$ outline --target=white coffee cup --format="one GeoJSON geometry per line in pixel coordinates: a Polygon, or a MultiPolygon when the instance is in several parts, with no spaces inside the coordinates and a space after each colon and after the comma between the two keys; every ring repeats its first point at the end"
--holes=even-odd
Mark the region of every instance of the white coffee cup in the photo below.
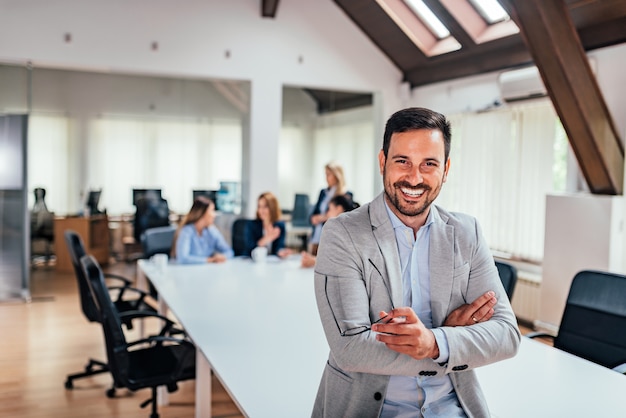
{"type": "Polygon", "coordinates": [[[253,260],[258,263],[262,263],[265,262],[267,257],[268,251],[267,247],[257,247],[252,250],[251,255],[253,260]]]}
{"type": "Polygon", "coordinates": [[[151,257],[151,261],[155,264],[159,271],[163,272],[166,268],[168,264],[168,255],[166,254],[156,254],[151,257]]]}

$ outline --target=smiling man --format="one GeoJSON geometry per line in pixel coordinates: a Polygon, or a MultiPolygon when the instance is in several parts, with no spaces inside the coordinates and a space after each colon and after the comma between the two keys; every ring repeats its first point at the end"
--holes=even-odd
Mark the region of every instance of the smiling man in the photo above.
{"type": "Polygon", "coordinates": [[[387,121],[382,148],[379,154],[379,168],[383,177],[384,191],[369,204],[328,221],[323,229],[315,271],[315,291],[320,316],[330,348],[329,359],[324,372],[313,411],[313,417],[488,417],[489,411],[473,369],[515,355],[520,341],[516,320],[499,278],[492,255],[475,218],[464,214],[449,212],[433,204],[446,180],[450,166],[450,125],[443,115],[424,108],[409,108],[397,112],[387,121]]]}

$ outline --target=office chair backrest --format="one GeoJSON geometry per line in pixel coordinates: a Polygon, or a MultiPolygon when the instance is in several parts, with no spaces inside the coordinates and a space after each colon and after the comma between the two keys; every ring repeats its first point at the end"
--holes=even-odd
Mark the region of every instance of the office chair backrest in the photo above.
{"type": "Polygon", "coordinates": [[[157,227],[148,229],[141,235],[141,243],[144,255],[145,258],[149,258],[156,254],[170,254],[171,249],[174,237],[176,231],[176,227],[172,225],[167,226],[157,227]]]}
{"type": "Polygon", "coordinates": [[[311,226],[310,221],[311,210],[310,205],[309,196],[305,194],[296,194],[292,214],[291,225],[297,227],[306,227],[311,226]]]}
{"type": "Polygon", "coordinates": [[[508,298],[511,302],[517,281],[517,269],[511,264],[499,261],[495,261],[496,266],[501,280],[506,293],[508,298]]]}
{"type": "Polygon", "coordinates": [[[577,273],[572,282],[558,333],[554,341],[554,346],[609,368],[622,364],[626,362],[626,276],[614,273],[587,270],[577,273]]]}
{"type": "Polygon", "coordinates": [[[87,254],[82,239],[78,233],[72,230],[65,230],[64,236],[75,274],[78,285],[81,308],[84,314],[90,322],[99,322],[99,316],[87,279],[84,274],[80,261],[81,258],[87,254]]]}
{"type": "Polygon", "coordinates": [[[81,258],[81,268],[87,280],[91,294],[92,293],[98,314],[103,327],[107,352],[107,362],[117,387],[127,380],[130,361],[129,362],[126,340],[119,315],[111,298],[104,280],[104,275],[100,266],[93,256],[86,255],[81,258]]]}
{"type": "Polygon", "coordinates": [[[142,197],[137,200],[133,228],[134,226],[134,237],[137,243],[141,241],[141,236],[147,229],[170,225],[169,218],[169,208],[167,200],[154,197],[142,197]]]}
{"type": "Polygon", "coordinates": [[[232,246],[235,256],[250,255],[250,250],[251,249],[247,248],[251,239],[249,235],[250,235],[250,225],[252,220],[243,218],[239,218],[234,221],[232,227],[232,231],[231,235],[232,239],[232,246]]]}

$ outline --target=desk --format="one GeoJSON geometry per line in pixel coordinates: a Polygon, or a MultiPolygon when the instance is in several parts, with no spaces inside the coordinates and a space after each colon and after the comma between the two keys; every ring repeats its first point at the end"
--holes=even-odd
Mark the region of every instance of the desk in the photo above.
{"type": "Polygon", "coordinates": [[[248,416],[256,418],[269,417],[305,417],[310,416],[320,380],[329,351],[317,311],[313,286],[313,269],[301,269],[299,256],[280,261],[272,257],[264,264],[255,264],[249,259],[234,259],[221,264],[187,265],[169,265],[163,272],[147,260],[138,260],[138,285],[144,286],[145,276],[149,278],[174,314],[185,328],[198,349],[198,369],[196,385],[196,417],[210,417],[210,369],[214,372],[241,410],[248,416]]]}
{"type": "Polygon", "coordinates": [[[71,229],[78,233],[84,243],[86,252],[94,256],[100,265],[106,265],[109,261],[109,245],[110,241],[107,215],[95,215],[90,217],[57,217],[54,221],[54,235],[56,262],[56,270],[62,272],[74,272],[73,266],[71,260],[65,240],[64,234],[65,230],[71,229]]]}
{"type": "MultiPolygon", "coordinates": [[[[313,289],[313,269],[300,269],[298,257],[282,261],[270,261],[262,266],[247,259],[235,259],[223,264],[188,266],[169,265],[163,272],[146,260],[139,260],[138,269],[140,283],[148,276],[198,347],[198,369],[196,387],[196,417],[210,417],[210,372],[211,368],[244,413],[254,418],[273,417],[306,417],[310,415],[328,353],[328,348],[318,316],[313,289]]],[[[494,418],[543,417],[608,417],[625,416],[621,394],[626,392],[626,377],[610,370],[530,339],[523,337],[518,356],[476,370],[494,418]]]]}
{"type": "Polygon", "coordinates": [[[476,369],[484,393],[487,399],[493,418],[562,417],[611,417],[626,416],[626,410],[622,397],[626,392],[626,376],[531,339],[523,338],[517,357],[476,369]]]}

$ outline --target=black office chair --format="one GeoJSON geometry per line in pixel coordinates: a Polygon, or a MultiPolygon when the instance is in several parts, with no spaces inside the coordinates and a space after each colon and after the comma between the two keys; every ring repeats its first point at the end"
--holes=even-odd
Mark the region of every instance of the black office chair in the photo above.
{"type": "Polygon", "coordinates": [[[307,227],[311,226],[310,219],[311,211],[311,207],[308,195],[304,194],[295,194],[294,206],[292,212],[291,224],[295,227],[307,227]]]}
{"type": "Polygon", "coordinates": [[[134,219],[133,231],[136,242],[141,242],[141,236],[147,229],[171,225],[170,224],[169,217],[169,207],[166,199],[159,198],[158,196],[146,195],[139,198],[136,204],[136,211],[134,219]]]}
{"type": "Polygon", "coordinates": [[[176,229],[176,227],[172,225],[157,227],[147,229],[141,236],[141,243],[144,257],[149,258],[156,254],[170,254],[176,229]]]}
{"type": "MultiPolygon", "coordinates": [[[[99,322],[99,316],[85,276],[82,268],[80,264],[80,259],[87,254],[82,239],[78,233],[72,230],[65,230],[64,235],[77,281],[82,312],[90,322],[99,322]]],[[[134,288],[130,286],[131,282],[130,280],[121,276],[107,273],[105,277],[116,281],[117,285],[107,288],[111,291],[117,293],[117,295],[114,305],[118,311],[122,312],[133,311],[139,311],[156,312],[156,310],[144,301],[146,293],[134,288]],[[137,295],[132,299],[124,297],[131,293],[137,295]]],[[[109,371],[107,363],[99,360],[89,359],[84,372],[68,375],[64,386],[68,389],[73,389],[73,380],[81,378],[91,376],[109,371]]],[[[132,328],[132,320],[125,323],[129,329],[132,328]]]]}
{"type": "Polygon", "coordinates": [[[147,388],[151,388],[151,397],[140,405],[143,409],[150,403],[152,407],[150,418],[158,418],[157,403],[157,387],[166,386],[169,393],[178,390],[178,382],[195,378],[195,347],[189,340],[168,336],[175,324],[165,317],[154,313],[138,312],[118,313],[105,285],[103,273],[97,261],[90,255],[81,258],[81,266],[95,300],[95,304],[103,328],[109,368],[114,380],[114,388],[108,391],[106,396],[113,397],[115,388],[126,388],[131,391],[147,388]],[[158,335],[131,342],[127,342],[121,323],[147,317],[159,318],[166,324],[158,335]]]}
{"type": "MultiPolygon", "coordinates": [[[[141,236],[141,244],[144,258],[148,259],[156,254],[170,254],[177,227],[171,225],[164,226],[147,229],[141,236]]],[[[156,299],[158,298],[158,293],[155,287],[149,281],[149,292],[150,296],[156,299]]]]}
{"type": "Polygon", "coordinates": [[[253,220],[243,218],[239,218],[234,221],[232,227],[232,231],[231,235],[232,241],[232,247],[234,252],[234,256],[241,256],[250,255],[250,249],[248,248],[251,238],[249,237],[250,231],[249,225],[253,220]]]}
{"type": "Polygon", "coordinates": [[[511,302],[517,281],[517,269],[511,264],[505,262],[499,261],[495,261],[496,266],[501,280],[506,293],[508,298],[511,302]]]}
{"type": "Polygon", "coordinates": [[[553,338],[555,347],[622,373],[626,372],[626,276],[615,273],[587,270],[576,273],[571,285],[557,336],[537,332],[526,334],[528,338],[546,337],[553,338]]]}

